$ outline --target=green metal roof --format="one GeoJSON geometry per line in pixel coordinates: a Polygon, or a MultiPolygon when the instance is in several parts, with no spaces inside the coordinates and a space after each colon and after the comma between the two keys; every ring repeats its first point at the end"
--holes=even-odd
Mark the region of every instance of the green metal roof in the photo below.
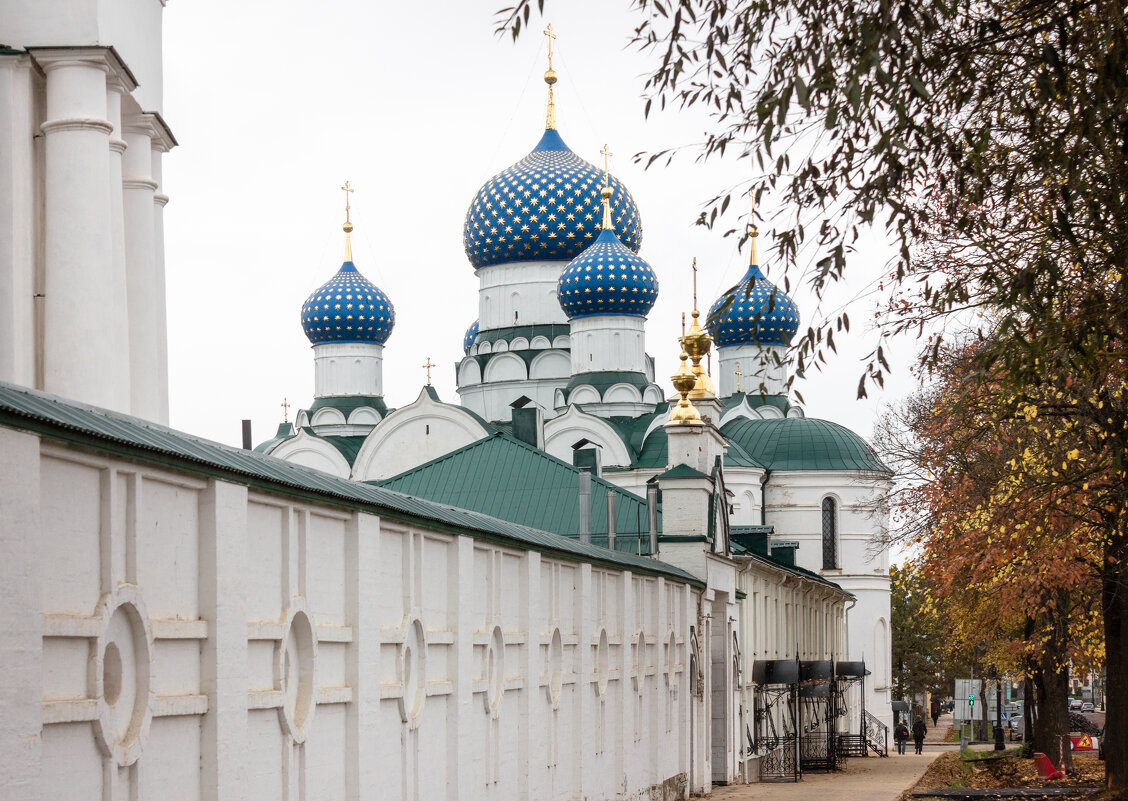
{"type": "MultiPolygon", "coordinates": [[[[631,466],[632,469],[658,469],[665,468],[668,462],[668,437],[664,426],[659,426],[650,433],[642,444],[642,447],[631,466]]],[[[745,467],[762,468],[766,466],[748,454],[739,442],[735,442],[729,439],[729,448],[724,457],[724,466],[729,467],[745,467]]],[[[721,433],[726,433],[724,428],[721,433]]]]}
{"type": "Polygon", "coordinates": [[[742,446],[752,458],[773,470],[840,470],[891,473],[865,440],[845,427],[829,421],[806,418],[755,420],[741,418],[725,424],[721,430],[729,440],[742,446]]]}
{"type": "Polygon", "coordinates": [[[333,446],[346,460],[351,467],[355,462],[356,457],[360,449],[367,438],[367,435],[344,436],[331,436],[319,435],[311,427],[303,427],[302,431],[312,437],[324,440],[333,446]]]}
{"type": "Polygon", "coordinates": [[[306,413],[312,418],[313,414],[321,408],[333,408],[339,410],[347,420],[350,414],[358,408],[363,407],[369,407],[378,411],[382,417],[387,415],[388,410],[383,396],[334,396],[315,399],[306,413]]]}
{"type": "Polygon", "coordinates": [[[651,383],[643,373],[615,371],[592,371],[573,375],[564,391],[566,397],[569,397],[575,388],[586,385],[593,387],[602,397],[611,386],[622,383],[629,384],[643,392],[651,383]]]}
{"type": "Polygon", "coordinates": [[[710,476],[687,465],[683,464],[677,465],[656,476],[660,479],[665,478],[704,478],[709,480],[710,476]]]}
{"type": "Polygon", "coordinates": [[[206,477],[215,478],[316,503],[365,512],[506,545],[537,551],[556,557],[658,575],[703,588],[703,582],[686,572],[648,557],[616,552],[472,511],[417,498],[377,486],[351,481],[266,455],[206,440],[150,422],[0,381],[0,425],[31,432],[75,446],[206,477]]]}
{"type": "MultiPolygon", "coordinates": [[[[398,475],[375,483],[383,487],[419,497],[477,511],[491,516],[573,538],[578,536],[579,518],[579,468],[508,435],[498,433],[465,446],[398,475]]],[[[601,478],[592,477],[591,518],[592,542],[607,542],[607,490],[616,492],[616,550],[634,552],[645,552],[648,539],[647,501],[601,478]]]]}

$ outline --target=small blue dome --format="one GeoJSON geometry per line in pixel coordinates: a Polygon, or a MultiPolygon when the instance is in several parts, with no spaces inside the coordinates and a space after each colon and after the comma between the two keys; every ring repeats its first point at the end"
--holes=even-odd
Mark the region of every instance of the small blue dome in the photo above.
{"type": "Polygon", "coordinates": [[[468,355],[480,328],[480,324],[479,320],[475,320],[467,330],[464,336],[464,340],[463,344],[464,348],[464,352],[468,355]]]}
{"type": "Polygon", "coordinates": [[[301,321],[306,335],[313,345],[340,342],[361,342],[383,345],[391,334],[395,320],[394,307],[386,295],[357,271],[352,261],[346,261],[335,275],[307,298],[302,308],[301,321]]]}
{"type": "Polygon", "coordinates": [[[751,344],[766,346],[788,346],[798,330],[800,319],[799,311],[794,301],[765,277],[757,265],[751,265],[739,283],[725,292],[713,305],[707,316],[706,326],[718,347],[751,344]]]}
{"type": "MultiPolygon", "coordinates": [[[[489,180],[477,192],[467,213],[464,226],[464,246],[467,257],[476,269],[490,265],[520,261],[571,260],[593,242],[601,229],[602,212],[600,196],[603,180],[602,171],[578,156],[566,146],[556,130],[548,129],[532,152],[523,159],[489,180]]],[[[613,221],[624,245],[636,253],[642,241],[641,219],[636,204],[625,186],[612,175],[609,180],[614,193],[611,206],[613,221]]]]}
{"type": "Polygon", "coordinates": [[[645,317],[655,303],[658,292],[658,281],[650,265],[625,246],[612,230],[600,231],[594,243],[566,267],[558,281],[557,293],[560,304],[569,319],[598,315],[631,315],[645,317]]]}

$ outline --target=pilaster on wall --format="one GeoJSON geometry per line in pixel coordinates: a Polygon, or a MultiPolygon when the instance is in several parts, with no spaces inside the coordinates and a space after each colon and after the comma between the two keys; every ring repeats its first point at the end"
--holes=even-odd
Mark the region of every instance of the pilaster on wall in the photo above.
{"type": "Polygon", "coordinates": [[[41,797],[40,782],[43,720],[42,687],[42,642],[43,624],[39,601],[42,591],[38,566],[40,542],[40,504],[39,437],[0,427],[0,474],[6,478],[0,482],[0,518],[3,522],[3,534],[0,538],[0,606],[4,611],[4,624],[0,632],[0,700],[3,717],[0,727],[0,790],[8,801],[34,801],[41,797]]]}
{"type": "Polygon", "coordinates": [[[250,796],[246,776],[247,722],[247,613],[244,590],[248,554],[247,531],[247,488],[212,480],[201,495],[199,507],[200,529],[200,614],[208,623],[208,637],[202,644],[200,685],[208,700],[208,713],[203,719],[202,735],[201,794],[204,801],[239,801],[250,796]]]}

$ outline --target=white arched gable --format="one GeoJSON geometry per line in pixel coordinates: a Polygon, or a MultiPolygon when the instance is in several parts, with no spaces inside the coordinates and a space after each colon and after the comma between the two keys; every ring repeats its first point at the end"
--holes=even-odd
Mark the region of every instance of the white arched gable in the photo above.
{"type": "Polygon", "coordinates": [[[435,401],[425,388],[415,402],[389,414],[370,432],[357,455],[351,476],[356,480],[376,480],[390,477],[489,435],[489,431],[471,414],[460,407],[435,401]]]}
{"type": "Polygon", "coordinates": [[[299,410],[295,417],[294,426],[295,430],[300,430],[301,428],[309,426],[309,422],[308,415],[304,409],[303,410],[299,410]]]}
{"type": "Polygon", "coordinates": [[[571,366],[569,357],[560,351],[550,351],[541,353],[534,357],[529,367],[529,379],[554,378],[564,378],[570,375],[571,366]]]}
{"type": "Polygon", "coordinates": [[[318,470],[345,479],[349,477],[351,468],[344,456],[332,445],[324,439],[312,436],[300,429],[297,435],[281,443],[271,451],[271,455],[289,462],[318,470]]]}
{"type": "Polygon", "coordinates": [[[586,439],[602,448],[602,464],[609,466],[629,466],[631,459],[629,451],[615,429],[601,418],[583,412],[574,405],[569,405],[564,414],[545,422],[544,429],[545,451],[571,464],[573,456],[572,446],[581,439],[586,439]]]}
{"type": "Polygon", "coordinates": [[[506,352],[510,349],[509,347],[509,343],[504,340],[498,340],[493,343],[493,353],[499,353],[506,352]]]}
{"type": "Polygon", "coordinates": [[[664,399],[661,389],[653,385],[649,385],[643,393],[643,402],[656,405],[662,403],[664,399]]]}
{"type": "Polygon", "coordinates": [[[548,349],[552,346],[547,337],[541,336],[536,336],[531,340],[530,347],[534,350],[539,350],[548,349]]]}
{"type": "Polygon", "coordinates": [[[312,414],[312,426],[344,425],[346,420],[342,412],[335,408],[329,407],[323,407],[312,414]]]}
{"type": "Polygon", "coordinates": [[[573,389],[569,395],[569,402],[572,404],[593,404],[601,402],[601,398],[597,390],[593,387],[589,385],[582,385],[573,389]]]}
{"type": "Polygon", "coordinates": [[[375,425],[380,421],[381,417],[378,411],[371,407],[363,406],[354,410],[348,417],[348,423],[351,425],[375,425]]]}
{"type": "Polygon", "coordinates": [[[490,354],[493,350],[491,342],[485,341],[478,344],[477,353],[481,355],[490,354]]]}
{"type": "MultiPolygon", "coordinates": [[[[732,420],[739,419],[760,420],[765,418],[762,410],[770,408],[777,412],[779,411],[773,407],[764,406],[754,409],[748,406],[744,400],[740,400],[742,401],[722,414],[720,425],[722,427],[732,420]]],[[[772,417],[782,417],[782,414],[776,414],[772,417]]]]}
{"type": "Polygon", "coordinates": [[[571,341],[570,336],[564,335],[556,336],[552,343],[552,347],[562,349],[570,349],[571,345],[571,341]]]}
{"type": "Polygon", "coordinates": [[[785,417],[784,412],[775,406],[769,405],[763,405],[757,409],[762,419],[782,419],[785,417]]]}
{"type": "Polygon", "coordinates": [[[482,379],[481,370],[477,360],[473,357],[467,356],[461,362],[458,369],[458,377],[457,382],[460,387],[480,384],[482,379]]]}
{"type": "Polygon", "coordinates": [[[554,393],[553,409],[558,409],[562,408],[566,405],[564,393],[562,389],[557,388],[554,393]]]}
{"type": "Polygon", "coordinates": [[[515,354],[503,353],[488,361],[483,372],[483,378],[486,383],[515,380],[526,380],[528,376],[526,365],[523,359],[515,354]]]}
{"type": "Polygon", "coordinates": [[[889,664],[891,656],[885,617],[879,617],[874,624],[874,642],[875,653],[873,667],[873,683],[875,689],[882,689],[888,687],[890,682],[889,675],[889,664]]]}
{"type": "Polygon", "coordinates": [[[625,383],[619,383],[613,385],[606,390],[603,397],[605,403],[623,402],[638,403],[642,401],[642,395],[636,386],[625,383]]]}
{"type": "Polygon", "coordinates": [[[529,341],[524,337],[515,337],[509,344],[509,351],[529,350],[529,341]]]}

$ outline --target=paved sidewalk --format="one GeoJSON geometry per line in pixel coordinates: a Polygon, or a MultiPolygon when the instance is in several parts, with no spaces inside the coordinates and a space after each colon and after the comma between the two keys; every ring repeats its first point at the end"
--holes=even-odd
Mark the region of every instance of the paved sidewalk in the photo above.
{"type": "Polygon", "coordinates": [[[894,801],[923,775],[933,760],[946,750],[939,747],[928,749],[920,756],[915,755],[910,747],[908,754],[901,756],[893,753],[887,758],[872,757],[848,759],[846,770],[828,774],[806,774],[799,783],[760,783],[719,788],[706,797],[712,801],[894,801]]]}

